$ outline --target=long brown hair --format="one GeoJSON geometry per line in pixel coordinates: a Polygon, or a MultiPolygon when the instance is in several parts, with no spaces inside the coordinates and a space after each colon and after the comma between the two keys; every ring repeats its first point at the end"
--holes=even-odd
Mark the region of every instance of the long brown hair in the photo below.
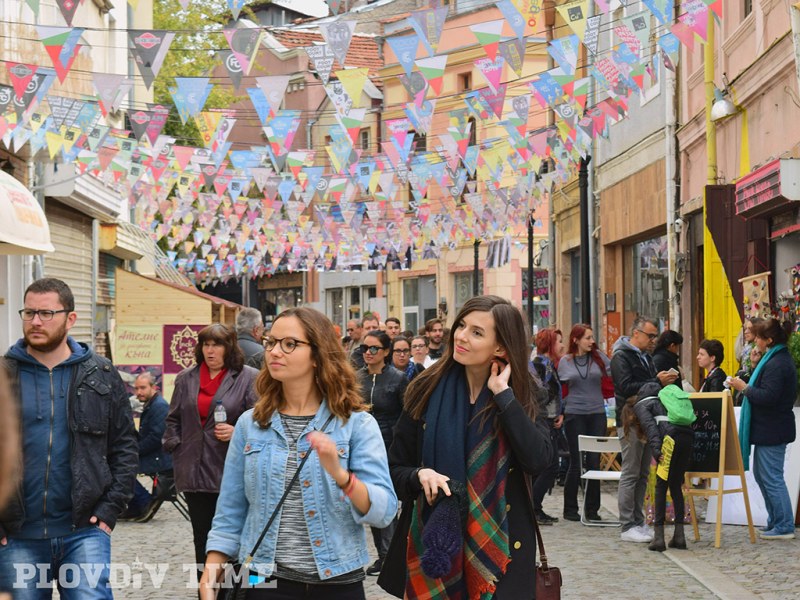
{"type": "Polygon", "coordinates": [[[455,333],[465,316],[473,312],[490,312],[494,320],[495,332],[497,343],[505,348],[511,369],[511,377],[509,383],[517,399],[531,418],[535,418],[536,404],[533,394],[537,387],[528,370],[528,335],[525,321],[521,313],[509,301],[498,296],[487,295],[469,298],[456,317],[448,336],[448,340],[443,357],[426,369],[411,381],[405,393],[405,409],[411,417],[417,420],[422,419],[432,392],[443,375],[456,365],[453,355],[455,333]]]}
{"type": "MultiPolygon", "coordinates": [[[[347,357],[332,323],[325,315],[314,309],[307,307],[287,308],[273,322],[285,317],[295,317],[300,321],[307,339],[311,345],[312,359],[315,363],[315,382],[325,400],[331,413],[346,421],[351,413],[366,410],[355,372],[347,357]]],[[[259,398],[254,407],[253,418],[263,429],[268,426],[274,412],[285,405],[282,383],[271,376],[265,360],[255,384],[259,398]]]]}

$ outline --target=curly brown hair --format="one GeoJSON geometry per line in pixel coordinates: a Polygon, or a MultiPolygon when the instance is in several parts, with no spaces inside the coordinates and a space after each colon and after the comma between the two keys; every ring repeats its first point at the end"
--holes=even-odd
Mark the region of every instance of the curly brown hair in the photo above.
{"type": "MultiPolygon", "coordinates": [[[[368,409],[363,401],[355,371],[348,359],[332,323],[323,313],[308,307],[298,307],[285,310],[273,321],[273,326],[280,318],[295,317],[300,321],[311,347],[312,359],[315,363],[315,381],[332,414],[346,421],[353,412],[359,412],[368,409]]],[[[263,428],[268,427],[274,412],[285,405],[282,383],[271,376],[265,360],[255,384],[259,398],[254,407],[253,418],[263,428]]]]}
{"type": "Polygon", "coordinates": [[[226,369],[237,372],[242,370],[244,363],[244,355],[238,344],[238,338],[235,330],[225,325],[218,323],[214,323],[203,328],[198,334],[198,340],[195,350],[195,358],[198,365],[204,362],[203,348],[203,344],[208,341],[212,341],[224,347],[224,357],[223,362],[226,369]]]}

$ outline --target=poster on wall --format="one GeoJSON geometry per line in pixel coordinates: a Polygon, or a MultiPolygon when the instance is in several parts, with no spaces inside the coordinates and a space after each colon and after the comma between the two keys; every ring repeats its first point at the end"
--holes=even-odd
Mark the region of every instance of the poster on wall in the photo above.
{"type": "Polygon", "coordinates": [[[195,358],[194,354],[197,343],[199,331],[203,329],[206,325],[163,325],[163,365],[165,374],[177,374],[195,364],[195,358]]]}
{"type": "Polygon", "coordinates": [[[739,279],[743,287],[743,311],[746,318],[753,318],[757,317],[766,319],[771,316],[769,285],[769,279],[771,272],[769,271],[739,279]]]}
{"type": "Polygon", "coordinates": [[[186,368],[192,367],[195,363],[194,354],[199,332],[206,325],[164,325],[162,334],[163,354],[163,392],[166,399],[171,400],[176,375],[186,368]]]}

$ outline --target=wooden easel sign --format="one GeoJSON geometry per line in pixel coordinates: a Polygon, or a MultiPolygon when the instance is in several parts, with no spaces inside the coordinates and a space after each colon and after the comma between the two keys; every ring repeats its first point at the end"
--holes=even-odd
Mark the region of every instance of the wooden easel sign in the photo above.
{"type": "Polygon", "coordinates": [[[700,539],[694,500],[694,496],[709,497],[715,496],[718,502],[716,523],[715,548],[719,548],[721,543],[722,511],[723,495],[742,492],[751,542],[756,541],[745,478],[743,462],[730,392],[726,391],[719,393],[694,393],[689,396],[694,408],[697,419],[693,425],[695,435],[691,463],[685,479],[685,495],[690,503],[692,524],[696,542],[700,539]],[[717,479],[716,489],[692,489],[691,478],[717,479]],[[725,475],[739,476],[740,487],[727,489],[723,488],[725,475]]]}

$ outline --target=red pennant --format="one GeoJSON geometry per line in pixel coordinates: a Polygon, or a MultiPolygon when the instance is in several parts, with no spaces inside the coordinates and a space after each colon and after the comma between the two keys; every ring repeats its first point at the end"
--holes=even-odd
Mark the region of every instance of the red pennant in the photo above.
{"type": "Polygon", "coordinates": [[[20,99],[24,97],[26,88],[32,79],[38,69],[38,65],[29,65],[21,63],[7,63],[7,67],[13,87],[15,92],[15,96],[20,99]]]}

